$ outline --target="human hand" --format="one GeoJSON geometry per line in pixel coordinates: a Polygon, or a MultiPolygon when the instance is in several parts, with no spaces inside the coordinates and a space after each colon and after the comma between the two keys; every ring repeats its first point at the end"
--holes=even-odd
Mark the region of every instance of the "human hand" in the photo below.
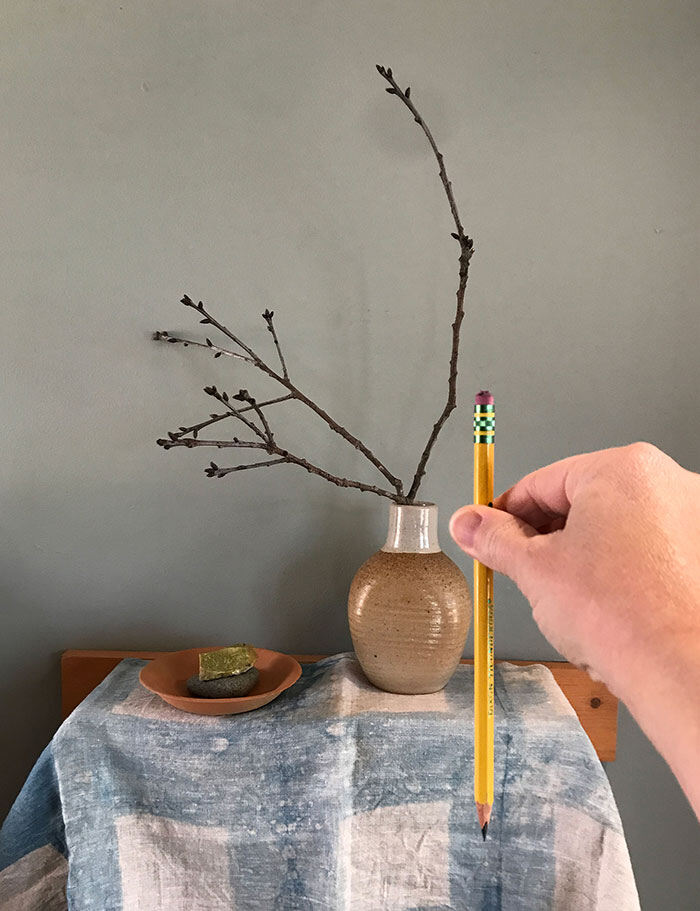
{"type": "Polygon", "coordinates": [[[494,501],[494,507],[465,506],[452,516],[449,532],[464,551],[486,565],[511,577],[531,603],[534,618],[546,638],[568,659],[604,681],[624,701],[674,769],[698,811],[700,807],[700,780],[691,784],[678,763],[694,762],[688,752],[700,751],[700,476],[686,470],[651,444],[636,443],[629,446],[573,456],[529,474],[494,501]],[[673,739],[683,740],[685,747],[672,744],[673,739]]]}

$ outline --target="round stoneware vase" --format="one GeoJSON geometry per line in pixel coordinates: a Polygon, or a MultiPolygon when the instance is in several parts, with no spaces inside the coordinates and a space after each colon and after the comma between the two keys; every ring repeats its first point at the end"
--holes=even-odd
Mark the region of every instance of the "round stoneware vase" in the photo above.
{"type": "Polygon", "coordinates": [[[440,549],[437,531],[438,510],[435,504],[403,505],[390,503],[389,530],[386,544],[361,566],[351,584],[348,606],[349,626],[355,653],[366,676],[377,687],[388,692],[404,694],[421,694],[437,692],[446,685],[459,663],[466,641],[472,614],[470,591],[463,573],[440,549]]]}

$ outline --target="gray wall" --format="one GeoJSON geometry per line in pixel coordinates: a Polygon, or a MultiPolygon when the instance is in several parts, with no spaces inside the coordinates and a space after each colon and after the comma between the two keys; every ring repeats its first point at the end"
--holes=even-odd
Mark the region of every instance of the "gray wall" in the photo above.
{"type": "MultiPolygon", "coordinates": [[[[203,299],[250,343],[271,351],[260,312],[273,307],[293,378],[404,476],[410,476],[445,393],[458,252],[435,163],[408,111],[385,93],[374,63],[390,64],[426,117],[444,153],[467,230],[475,239],[460,375],[461,406],[439,440],[422,494],[440,504],[444,549],[470,570],[447,537],[446,519],[471,496],[470,396],[483,385],[496,392],[499,418],[498,487],[504,488],[533,468],[570,454],[643,439],[655,442],[688,468],[700,470],[700,446],[693,416],[698,383],[697,114],[698,13],[692,0],[570,1],[319,2],[152,0],[3,3],[0,94],[2,131],[2,429],[0,553],[3,806],[5,810],[59,719],[58,656],[66,647],[173,648],[240,638],[291,652],[349,650],[344,600],[353,571],[383,540],[386,503],[370,495],[340,490],[291,466],[206,480],[210,450],[162,452],[154,438],[212,411],[202,386],[272,391],[244,365],[149,341],[153,328],[198,332],[197,318],[177,303],[184,291],[203,299]]],[[[698,828],[677,784],[625,711],[620,718],[619,759],[607,769],[618,799],[645,909],[690,908],[698,897],[698,828]]],[[[279,439],[333,470],[372,481],[380,479],[361,457],[303,409],[281,405],[273,413],[279,439]]],[[[552,658],[517,589],[498,580],[497,643],[501,656],[552,658]]]]}

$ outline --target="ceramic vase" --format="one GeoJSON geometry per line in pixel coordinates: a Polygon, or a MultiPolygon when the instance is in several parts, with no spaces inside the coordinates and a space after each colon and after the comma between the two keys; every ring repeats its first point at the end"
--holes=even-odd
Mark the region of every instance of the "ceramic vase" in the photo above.
{"type": "Polygon", "coordinates": [[[356,656],[367,678],[377,687],[388,692],[404,694],[422,694],[436,692],[444,687],[454,672],[463,654],[472,614],[470,591],[463,573],[441,550],[438,539],[438,508],[433,503],[402,505],[391,502],[389,509],[389,529],[385,545],[359,568],[351,584],[348,603],[349,627],[356,656]]]}

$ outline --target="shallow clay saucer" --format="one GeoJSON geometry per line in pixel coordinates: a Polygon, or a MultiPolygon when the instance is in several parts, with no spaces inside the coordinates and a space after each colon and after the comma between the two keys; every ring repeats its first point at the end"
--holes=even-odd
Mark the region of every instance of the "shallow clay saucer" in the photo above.
{"type": "Polygon", "coordinates": [[[163,654],[152,660],[141,670],[139,678],[142,685],[176,708],[187,712],[206,715],[227,715],[251,711],[269,703],[298,680],[302,671],[300,664],[289,655],[253,646],[258,654],[255,666],[259,672],[259,679],[250,694],[241,697],[225,698],[201,698],[190,696],[185,683],[189,677],[199,672],[198,656],[201,652],[215,650],[215,646],[196,648],[163,654]]]}

